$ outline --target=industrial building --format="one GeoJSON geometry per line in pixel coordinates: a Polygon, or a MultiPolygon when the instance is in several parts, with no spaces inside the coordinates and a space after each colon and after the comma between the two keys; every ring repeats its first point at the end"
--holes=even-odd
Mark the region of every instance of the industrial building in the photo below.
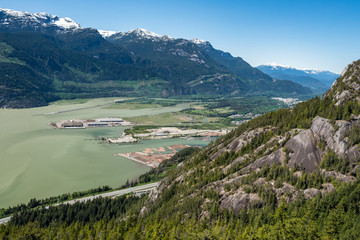
{"type": "Polygon", "coordinates": [[[63,120],[59,122],[55,123],[50,123],[49,125],[56,128],[78,128],[97,127],[103,127],[110,126],[108,127],[115,126],[125,125],[129,125],[132,123],[122,120],[124,119],[118,118],[98,118],[100,119],[75,120],[63,120]]]}
{"type": "Polygon", "coordinates": [[[72,122],[67,122],[63,123],[62,127],[65,128],[84,128],[84,124],[82,122],[78,122],[70,121],[72,122]]]}
{"type": "Polygon", "coordinates": [[[106,122],[89,122],[87,123],[88,127],[97,127],[108,126],[110,125],[106,122]]]}
{"type": "Polygon", "coordinates": [[[120,118],[100,118],[98,119],[94,119],[98,122],[111,123],[119,123],[124,122],[124,120],[120,118]]]}

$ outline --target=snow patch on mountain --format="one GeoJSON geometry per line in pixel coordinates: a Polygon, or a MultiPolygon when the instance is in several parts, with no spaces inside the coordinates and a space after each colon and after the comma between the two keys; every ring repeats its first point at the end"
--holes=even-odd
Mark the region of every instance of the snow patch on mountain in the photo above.
{"type": "Polygon", "coordinates": [[[194,38],[190,40],[192,42],[199,45],[200,44],[206,44],[209,42],[205,40],[196,39],[198,38],[194,38]]]}
{"type": "Polygon", "coordinates": [[[289,69],[303,71],[308,74],[313,74],[328,73],[332,74],[331,72],[324,70],[316,69],[304,68],[300,68],[292,67],[288,65],[284,64],[273,63],[269,63],[267,64],[261,65],[258,67],[263,66],[268,66],[273,68],[274,69],[280,70],[289,69]]]}
{"type": "Polygon", "coordinates": [[[32,14],[30,14],[30,13],[22,11],[17,11],[9,9],[6,9],[0,8],[0,11],[4,12],[9,15],[11,15],[17,17],[24,17],[32,14]]]}
{"type": "Polygon", "coordinates": [[[138,38],[147,39],[154,41],[168,41],[173,40],[175,39],[167,35],[160,35],[145,29],[139,28],[135,29],[134,29],[127,32],[115,32],[117,33],[110,35],[112,36],[116,39],[122,38],[127,36],[136,35],[138,38]]]}
{"type": "Polygon", "coordinates": [[[262,65],[264,66],[268,66],[274,68],[272,69],[284,68],[288,68],[286,69],[292,68],[288,65],[282,64],[273,63],[269,63],[267,64],[262,65]]]}
{"type": "Polygon", "coordinates": [[[106,38],[111,37],[111,36],[116,34],[120,32],[116,31],[110,31],[102,30],[98,30],[99,34],[102,35],[103,38],[106,38]]]}
{"type": "Polygon", "coordinates": [[[28,12],[22,11],[18,11],[7,9],[0,8],[0,13],[5,15],[0,23],[1,24],[9,25],[12,22],[20,22],[24,25],[35,25],[43,27],[47,27],[56,26],[63,29],[67,30],[72,29],[78,29],[82,27],[70,18],[66,17],[65,18],[59,17],[55,15],[51,15],[47,13],[35,13],[33,14],[28,12]]]}
{"type": "Polygon", "coordinates": [[[140,36],[147,38],[160,38],[165,37],[164,35],[160,35],[145,29],[139,28],[131,30],[130,29],[129,33],[134,33],[140,36]]]}
{"type": "Polygon", "coordinates": [[[39,13],[32,14],[36,17],[34,18],[44,19],[44,20],[51,17],[51,15],[47,13],[43,12],[39,13]]]}
{"type": "Polygon", "coordinates": [[[78,28],[80,28],[80,25],[75,22],[71,19],[67,17],[65,18],[59,18],[53,22],[56,25],[65,29],[78,28]]]}

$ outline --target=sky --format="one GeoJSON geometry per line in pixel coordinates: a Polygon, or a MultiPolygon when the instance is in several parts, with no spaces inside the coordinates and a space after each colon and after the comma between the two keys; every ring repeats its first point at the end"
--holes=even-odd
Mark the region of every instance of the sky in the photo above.
{"type": "Polygon", "coordinates": [[[91,27],[103,30],[126,31],[137,28],[144,28],[159,34],[188,39],[195,38],[209,41],[215,48],[229,52],[234,56],[241,57],[253,66],[269,63],[275,63],[284,64],[299,68],[330,70],[339,74],[350,62],[360,59],[360,0],[227,0],[218,1],[206,0],[184,0],[180,1],[162,0],[71,0],[33,0],[0,0],[0,7],[33,13],[45,12],[63,17],[69,17],[84,27],[91,27]]]}

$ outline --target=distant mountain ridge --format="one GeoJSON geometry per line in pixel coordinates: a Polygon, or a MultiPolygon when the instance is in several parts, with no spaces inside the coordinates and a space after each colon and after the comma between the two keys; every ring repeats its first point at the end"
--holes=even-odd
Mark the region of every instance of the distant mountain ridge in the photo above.
{"type": "MultiPolygon", "coordinates": [[[[215,71],[216,75],[209,75],[198,77],[188,83],[191,87],[208,89],[211,85],[215,84],[217,90],[233,95],[249,91],[254,92],[284,92],[296,94],[308,94],[311,92],[307,89],[300,89],[298,84],[288,81],[277,81],[257,69],[252,67],[240,57],[234,57],[230,54],[213,48],[210,42],[197,39],[193,39],[189,40],[180,38],[173,38],[167,35],[160,35],[144,29],[135,29],[128,32],[119,32],[99,31],[104,38],[115,44],[122,46],[141,58],[149,58],[161,65],[173,70],[176,63],[185,63],[184,61],[190,62],[192,66],[186,66],[190,73],[195,73],[201,69],[205,72],[210,74],[215,71]]],[[[180,65],[181,68],[185,66],[180,65]]]]}
{"type": "Polygon", "coordinates": [[[4,9],[0,9],[0,44],[6,47],[0,54],[0,107],[23,107],[42,106],[53,100],[67,98],[111,96],[134,96],[167,97],[186,95],[217,96],[237,96],[246,94],[275,95],[311,94],[310,90],[290,81],[279,81],[272,78],[252,67],[241,58],[234,58],[229,54],[213,48],[210,43],[200,40],[190,40],[173,38],[166,35],[159,35],[144,29],[137,29],[126,32],[103,31],[92,28],[84,28],[69,18],[64,18],[44,13],[31,13],[4,9]]]}
{"type": "Polygon", "coordinates": [[[254,68],[240,57],[233,57],[230,53],[226,52],[213,48],[210,42],[196,39],[190,40],[195,43],[210,56],[222,65],[229,69],[238,76],[242,79],[245,80],[251,89],[256,92],[259,91],[263,91],[264,88],[270,91],[278,91],[283,92],[287,90],[290,92],[296,92],[297,86],[295,86],[293,82],[289,81],[286,79],[279,81],[276,80],[256,68],[254,68]]]}
{"type": "Polygon", "coordinates": [[[292,67],[286,65],[276,64],[272,64],[267,64],[258,66],[257,69],[258,69],[272,77],[281,80],[290,80],[300,84],[303,86],[308,87],[314,91],[319,92],[324,92],[330,88],[333,83],[340,75],[329,71],[318,70],[304,69],[300,69],[292,67]]]}

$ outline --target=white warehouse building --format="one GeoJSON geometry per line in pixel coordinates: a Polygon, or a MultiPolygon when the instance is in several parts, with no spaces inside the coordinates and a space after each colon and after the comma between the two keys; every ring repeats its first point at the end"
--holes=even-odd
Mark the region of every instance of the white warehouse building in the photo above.
{"type": "Polygon", "coordinates": [[[100,118],[95,120],[98,122],[109,123],[117,123],[124,122],[124,120],[120,118],[100,118]]]}

